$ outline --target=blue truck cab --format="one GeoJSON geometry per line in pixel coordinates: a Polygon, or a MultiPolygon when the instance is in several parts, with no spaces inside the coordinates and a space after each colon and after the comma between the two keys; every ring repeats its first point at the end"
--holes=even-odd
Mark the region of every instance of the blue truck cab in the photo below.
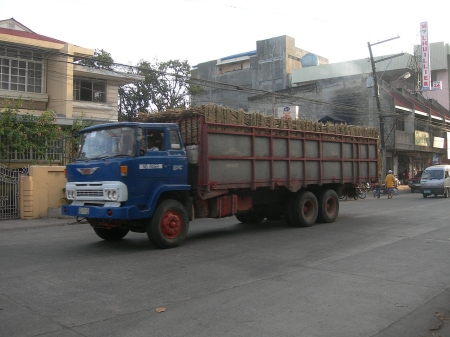
{"type": "Polygon", "coordinates": [[[163,249],[179,245],[187,236],[192,199],[189,194],[190,188],[187,176],[188,165],[186,153],[177,124],[170,123],[147,123],[127,122],[102,124],[86,128],[79,132],[79,144],[76,160],[66,166],[67,181],[65,191],[69,204],[62,206],[61,210],[63,215],[85,218],[94,229],[98,236],[106,240],[120,240],[130,231],[147,233],[152,242],[163,249]]]}

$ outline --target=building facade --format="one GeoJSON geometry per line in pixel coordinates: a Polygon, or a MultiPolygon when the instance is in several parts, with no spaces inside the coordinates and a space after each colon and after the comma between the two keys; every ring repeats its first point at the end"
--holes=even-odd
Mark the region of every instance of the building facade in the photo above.
{"type": "MultiPolygon", "coordinates": [[[[118,87],[125,84],[137,82],[144,80],[142,76],[82,66],[74,63],[74,59],[93,56],[94,50],[82,47],[45,36],[36,33],[12,18],[0,21],[0,108],[13,99],[20,99],[22,103],[19,114],[29,113],[35,115],[39,115],[48,110],[52,111],[56,117],[58,125],[71,125],[75,119],[82,117],[98,123],[117,119],[118,113],[118,87]]],[[[11,163],[25,163],[33,159],[26,159],[22,157],[12,158],[11,163]]]]}
{"type": "MultiPolygon", "coordinates": [[[[280,36],[256,42],[256,50],[198,64],[192,71],[192,77],[200,79],[205,90],[203,94],[192,96],[192,105],[198,105],[207,104],[213,102],[235,109],[242,109],[248,112],[248,97],[254,95],[258,90],[276,92],[290,87],[290,75],[294,69],[302,67],[301,61],[304,56],[310,53],[295,46],[295,39],[288,36],[280,36]],[[205,85],[205,80],[214,83],[211,85],[205,85]]],[[[328,59],[318,56],[318,60],[322,64],[328,63],[328,59]]]]}

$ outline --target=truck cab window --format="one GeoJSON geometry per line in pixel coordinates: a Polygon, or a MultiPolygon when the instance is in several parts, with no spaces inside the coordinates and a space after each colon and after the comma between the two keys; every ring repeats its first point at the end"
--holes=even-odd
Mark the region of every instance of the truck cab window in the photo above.
{"type": "Polygon", "coordinates": [[[180,150],[181,148],[181,142],[177,131],[175,130],[170,130],[170,148],[174,150],[180,150]]]}

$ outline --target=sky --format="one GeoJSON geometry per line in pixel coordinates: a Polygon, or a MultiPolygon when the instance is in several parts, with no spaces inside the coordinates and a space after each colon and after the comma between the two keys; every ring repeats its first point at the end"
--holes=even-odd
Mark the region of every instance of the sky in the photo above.
{"type": "Polygon", "coordinates": [[[13,18],[36,33],[91,49],[102,49],[110,53],[116,63],[135,65],[141,60],[150,61],[187,60],[191,66],[235,54],[256,50],[256,41],[287,35],[294,38],[296,47],[326,58],[332,63],[369,58],[368,43],[372,44],[400,36],[399,38],[372,46],[374,57],[405,52],[413,54],[413,46],[420,43],[420,22],[429,22],[429,41],[450,43],[450,21],[448,17],[450,4],[448,0],[409,1],[399,0],[270,0],[129,0],[125,1],[111,0],[0,0],[0,20],[13,18]]]}

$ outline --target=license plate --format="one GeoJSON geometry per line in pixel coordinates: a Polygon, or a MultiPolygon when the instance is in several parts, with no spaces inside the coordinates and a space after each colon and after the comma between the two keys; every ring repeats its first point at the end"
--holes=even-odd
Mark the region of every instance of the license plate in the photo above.
{"type": "Polygon", "coordinates": [[[432,193],[431,192],[431,190],[424,190],[423,193],[428,194],[432,193]]]}
{"type": "Polygon", "coordinates": [[[88,215],[89,213],[89,208],[83,207],[79,207],[78,212],[81,215],[88,215]]]}

